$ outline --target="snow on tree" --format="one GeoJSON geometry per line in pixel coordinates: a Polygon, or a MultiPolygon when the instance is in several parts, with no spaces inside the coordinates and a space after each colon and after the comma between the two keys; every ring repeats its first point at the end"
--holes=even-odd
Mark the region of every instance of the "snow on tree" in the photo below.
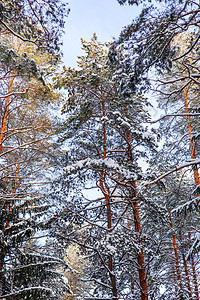
{"type": "Polygon", "coordinates": [[[115,67],[115,72],[110,68],[108,54],[110,43],[103,44],[97,41],[95,33],[90,42],[82,41],[83,48],[87,54],[79,57],[78,64],[79,69],[64,68],[62,73],[55,76],[55,86],[59,88],[67,88],[68,97],[62,111],[67,116],[59,135],[60,142],[67,141],[67,165],[64,169],[63,179],[58,181],[57,187],[61,189],[60,194],[66,203],[66,207],[62,215],[63,220],[59,229],[53,230],[55,234],[62,239],[76,243],[86,249],[91,256],[94,264],[90,272],[91,278],[97,285],[96,293],[100,296],[112,295],[113,299],[117,299],[121,295],[131,298],[131,294],[142,299],[148,299],[147,285],[145,253],[143,246],[143,236],[139,208],[141,199],[136,199],[136,182],[142,179],[143,175],[138,160],[142,157],[148,157],[148,152],[156,150],[154,133],[149,131],[143,124],[149,119],[148,108],[149,103],[145,97],[132,92],[126,71],[115,67]],[[82,225],[87,230],[82,235],[78,233],[82,225]],[[98,192],[99,197],[92,197],[92,188],[98,192]],[[130,226],[128,221],[129,217],[133,221],[130,226]],[[141,291],[136,285],[141,284],[141,291]],[[73,222],[77,230],[73,229],[73,222]]]}

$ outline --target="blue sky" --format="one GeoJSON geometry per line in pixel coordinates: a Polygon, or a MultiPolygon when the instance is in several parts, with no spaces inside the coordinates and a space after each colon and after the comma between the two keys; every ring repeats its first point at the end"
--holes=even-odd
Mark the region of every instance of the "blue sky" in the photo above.
{"type": "MultiPolygon", "coordinates": [[[[123,27],[131,23],[134,18],[139,15],[139,13],[141,10],[142,6],[137,7],[136,5],[132,6],[126,5],[121,7],[116,0],[68,0],[70,9],[70,13],[66,21],[65,32],[63,44],[63,53],[64,55],[63,60],[66,67],[77,67],[77,56],[82,54],[81,45],[80,41],[81,37],[88,41],[90,40],[94,32],[96,33],[99,41],[104,42],[109,41],[113,39],[113,37],[117,38],[121,31],[123,27]]],[[[158,118],[160,114],[160,109],[151,108],[151,114],[154,119],[158,118]]],[[[155,101],[151,100],[155,106],[155,101]]]]}
{"type": "Polygon", "coordinates": [[[112,40],[114,36],[117,38],[122,28],[130,23],[139,13],[139,8],[136,6],[130,6],[126,5],[121,7],[116,0],[69,0],[70,13],[66,21],[63,49],[64,56],[63,59],[66,66],[76,67],[77,55],[81,55],[81,46],[80,39],[81,37],[89,41],[91,38],[94,32],[97,34],[98,40],[103,42],[112,40]]]}

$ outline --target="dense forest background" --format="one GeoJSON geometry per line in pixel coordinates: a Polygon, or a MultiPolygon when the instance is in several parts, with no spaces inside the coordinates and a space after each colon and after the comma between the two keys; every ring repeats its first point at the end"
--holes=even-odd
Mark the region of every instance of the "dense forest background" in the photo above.
{"type": "Polygon", "coordinates": [[[82,299],[199,300],[200,270],[199,252],[200,248],[200,180],[198,167],[200,163],[200,30],[200,5],[198,1],[186,0],[169,0],[154,2],[142,0],[115,0],[121,5],[144,5],[139,16],[124,28],[116,40],[102,43],[94,33],[90,41],[81,40],[84,55],[78,57],[78,68],[67,68],[62,62],[62,39],[65,23],[70,7],[64,0],[2,0],[0,6],[0,221],[0,299],[8,300],[43,299],[82,299]],[[152,120],[151,111],[154,104],[164,111],[159,120],[152,120]]]}

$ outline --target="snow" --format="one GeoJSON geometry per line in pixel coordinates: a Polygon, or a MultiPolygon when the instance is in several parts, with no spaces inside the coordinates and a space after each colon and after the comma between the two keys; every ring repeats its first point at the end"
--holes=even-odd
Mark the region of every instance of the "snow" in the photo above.
{"type": "Polygon", "coordinates": [[[116,248],[113,246],[109,244],[108,243],[107,248],[108,250],[111,255],[114,255],[116,252],[116,248]]]}
{"type": "Polygon", "coordinates": [[[115,161],[112,159],[92,159],[88,158],[83,160],[78,161],[78,162],[66,167],[65,168],[64,170],[66,174],[69,174],[75,172],[84,168],[90,169],[105,168],[109,169],[118,173],[124,177],[124,179],[129,180],[135,180],[137,179],[137,175],[133,172],[131,172],[128,170],[124,168],[115,161]]]}

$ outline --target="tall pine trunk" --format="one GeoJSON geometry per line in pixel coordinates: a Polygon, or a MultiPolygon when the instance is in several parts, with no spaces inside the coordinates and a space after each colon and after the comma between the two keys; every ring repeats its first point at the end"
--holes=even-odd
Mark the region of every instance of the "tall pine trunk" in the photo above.
{"type": "MultiPolygon", "coordinates": [[[[14,79],[13,73],[12,72],[11,77],[10,82],[9,82],[7,94],[8,96],[6,97],[4,110],[2,118],[2,121],[0,129],[0,154],[2,150],[4,136],[7,123],[9,109],[10,101],[10,93],[11,95],[14,79]]],[[[3,270],[5,262],[4,262],[6,254],[6,250],[4,245],[3,244],[1,248],[0,259],[0,295],[2,294],[5,289],[4,283],[5,281],[3,273],[4,273],[3,270]]],[[[4,224],[5,220],[1,220],[2,225],[4,228],[4,224]]],[[[6,220],[6,228],[8,225],[8,220],[6,220]]],[[[4,237],[5,239],[7,238],[5,237],[4,237]]]]}
{"type": "MultiPolygon", "coordinates": [[[[110,195],[109,188],[106,183],[105,173],[103,169],[101,173],[100,185],[101,189],[106,201],[107,219],[107,228],[110,229],[112,225],[111,205],[110,204],[110,195]]],[[[109,254],[108,261],[109,275],[111,283],[112,293],[112,298],[113,300],[117,300],[118,298],[117,294],[116,279],[114,272],[113,263],[113,256],[109,254]]],[[[103,127],[103,161],[106,157],[106,146],[107,140],[106,125],[104,122],[103,127]]],[[[104,118],[105,116],[105,104],[103,96],[103,91],[101,86],[101,92],[102,108],[102,112],[104,118]]]]}
{"type": "MultiPolygon", "coordinates": [[[[198,282],[197,277],[195,265],[193,255],[191,257],[192,269],[193,275],[193,279],[195,291],[195,295],[196,299],[194,300],[199,300],[198,282]]],[[[200,184],[199,174],[197,165],[194,165],[193,171],[194,175],[195,187],[199,186],[200,184]]],[[[196,155],[195,142],[193,139],[191,139],[190,144],[191,155],[192,159],[196,159],[196,155]]],[[[189,113],[189,107],[188,96],[188,92],[186,88],[184,90],[185,105],[186,109],[186,113],[190,114],[189,113]]],[[[190,115],[187,116],[188,122],[188,129],[190,138],[192,137],[193,131],[190,115]]],[[[197,189],[197,197],[200,197],[200,193],[197,189]]],[[[188,233],[189,239],[191,239],[190,233],[188,233]]]]}
{"type": "MultiPolygon", "coordinates": [[[[191,288],[190,279],[188,268],[184,252],[182,249],[182,258],[185,272],[186,278],[186,282],[188,290],[189,299],[191,300],[192,298],[192,292],[191,288]]],[[[179,234],[179,239],[181,243],[182,241],[182,236],[180,232],[179,234]]]]}
{"type": "Polygon", "coordinates": [[[5,134],[5,130],[6,128],[8,115],[10,102],[11,101],[10,98],[11,98],[10,95],[11,94],[14,80],[14,76],[12,72],[11,76],[10,83],[9,81],[8,91],[5,103],[4,112],[2,118],[2,122],[0,130],[0,154],[2,150],[3,139],[5,134]]]}
{"type": "MultiPolygon", "coordinates": [[[[178,254],[177,247],[176,236],[174,232],[172,232],[173,244],[174,253],[176,264],[176,273],[178,282],[177,282],[181,292],[182,292],[182,286],[181,277],[180,266],[178,254]]],[[[172,221],[171,214],[170,210],[168,209],[170,225],[170,227],[173,231],[173,225],[172,221]]]]}
{"type": "MultiPolygon", "coordinates": [[[[143,244],[141,238],[141,224],[139,210],[137,199],[134,199],[136,196],[136,184],[133,180],[132,183],[133,191],[132,196],[133,200],[132,203],[133,213],[134,219],[135,231],[138,235],[139,237],[139,241],[141,248],[141,250],[137,257],[138,267],[139,279],[141,295],[141,300],[148,300],[148,290],[145,266],[145,262],[143,248],[143,244]]],[[[133,161],[132,148],[130,137],[128,134],[127,138],[128,144],[128,158],[132,161],[133,161]]]]}

